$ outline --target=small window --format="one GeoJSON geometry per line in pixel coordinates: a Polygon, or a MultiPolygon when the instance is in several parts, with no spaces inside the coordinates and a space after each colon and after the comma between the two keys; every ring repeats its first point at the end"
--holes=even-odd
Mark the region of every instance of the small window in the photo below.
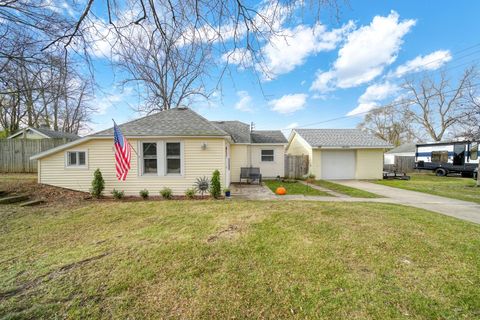
{"type": "Polygon", "coordinates": [[[274,150],[261,150],[261,161],[264,162],[270,162],[274,161],[274,150]]]}
{"type": "Polygon", "coordinates": [[[67,166],[70,167],[74,167],[85,166],[86,164],[86,152],[84,151],[70,151],[68,152],[67,153],[67,166]]]}
{"type": "Polygon", "coordinates": [[[142,144],[143,156],[143,173],[146,174],[156,174],[158,169],[157,162],[157,144],[155,143],[144,143],[142,144]]]}
{"type": "Polygon", "coordinates": [[[438,163],[448,163],[448,151],[432,151],[431,160],[431,162],[438,163]]]}
{"type": "Polygon", "coordinates": [[[181,174],[181,147],[180,143],[176,142],[177,143],[166,143],[166,173],[169,174],[181,174]]]}
{"type": "Polygon", "coordinates": [[[474,143],[472,143],[471,148],[470,155],[470,159],[473,160],[477,160],[478,158],[478,143],[476,142],[474,143]]]}

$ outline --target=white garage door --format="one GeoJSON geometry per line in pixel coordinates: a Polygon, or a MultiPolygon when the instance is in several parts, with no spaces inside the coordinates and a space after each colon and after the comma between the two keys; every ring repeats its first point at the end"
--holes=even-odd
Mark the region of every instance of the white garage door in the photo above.
{"type": "Polygon", "coordinates": [[[321,169],[322,179],[355,179],[355,173],[356,159],[354,150],[322,150],[321,153],[321,169]]]}

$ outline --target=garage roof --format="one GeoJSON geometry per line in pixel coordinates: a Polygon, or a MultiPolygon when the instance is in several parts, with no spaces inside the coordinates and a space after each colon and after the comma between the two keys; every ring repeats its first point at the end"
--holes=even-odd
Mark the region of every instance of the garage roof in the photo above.
{"type": "Polygon", "coordinates": [[[358,129],[294,129],[293,131],[300,135],[311,147],[316,148],[328,147],[337,148],[347,147],[368,148],[391,148],[392,146],[387,142],[373,135],[358,129]]]}

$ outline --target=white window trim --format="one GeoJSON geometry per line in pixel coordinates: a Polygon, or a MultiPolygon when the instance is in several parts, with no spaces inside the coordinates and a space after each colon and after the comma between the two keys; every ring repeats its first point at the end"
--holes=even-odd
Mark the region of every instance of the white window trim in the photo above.
{"type": "Polygon", "coordinates": [[[163,156],[164,164],[164,176],[173,177],[183,177],[184,175],[184,145],[183,141],[173,140],[165,140],[164,143],[164,158],[163,156]],[[167,143],[179,143],[180,145],[180,173],[167,173],[167,143]]]}
{"type": "Polygon", "coordinates": [[[64,156],[64,165],[65,169],[88,169],[89,160],[88,151],[89,150],[83,149],[72,149],[74,150],[69,150],[65,151],[64,156]],[[69,164],[68,154],[71,153],[78,153],[80,152],[84,152],[85,154],[85,165],[69,165],[68,162],[69,164]]]}
{"type": "Polygon", "coordinates": [[[181,140],[153,140],[149,139],[147,140],[138,140],[137,150],[139,150],[137,159],[138,163],[138,177],[147,178],[167,177],[172,178],[178,177],[183,179],[185,171],[185,163],[184,142],[181,140]],[[180,174],[167,174],[167,169],[166,146],[167,143],[180,143],[180,159],[181,163],[180,170],[180,174]],[[143,174],[144,167],[143,160],[143,143],[157,143],[157,174],[151,173],[143,174]]]}
{"type": "Polygon", "coordinates": [[[138,176],[143,177],[157,177],[163,175],[162,168],[162,154],[161,150],[163,149],[162,146],[163,141],[153,140],[142,140],[137,143],[139,144],[138,145],[137,150],[139,150],[138,159],[138,176]],[[156,143],[157,145],[157,173],[144,173],[144,167],[143,148],[143,144],[145,143],[156,143]]]}
{"type": "MultiPolygon", "coordinates": [[[[263,162],[266,163],[275,163],[275,158],[276,160],[275,153],[275,149],[261,149],[260,154],[260,159],[263,164],[263,162]],[[271,151],[274,153],[272,154],[273,160],[271,161],[267,161],[263,160],[263,151],[271,151]]],[[[265,156],[269,156],[271,155],[267,155],[265,156]]]]}

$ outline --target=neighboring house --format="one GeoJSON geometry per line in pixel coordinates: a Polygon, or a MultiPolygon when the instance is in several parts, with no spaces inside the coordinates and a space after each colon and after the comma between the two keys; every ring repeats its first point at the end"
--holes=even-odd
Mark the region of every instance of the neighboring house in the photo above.
{"type": "Polygon", "coordinates": [[[27,127],[22,129],[7,137],[7,139],[29,139],[33,140],[44,139],[60,139],[75,140],[81,137],[75,134],[59,131],[55,131],[45,127],[35,128],[31,127],[27,127]]]}
{"type": "Polygon", "coordinates": [[[416,144],[414,143],[405,143],[393,149],[392,149],[385,153],[384,158],[384,164],[387,165],[391,165],[395,164],[395,156],[410,157],[415,158],[416,148],[416,144]]]}
{"type": "Polygon", "coordinates": [[[380,139],[363,131],[356,129],[295,129],[291,132],[285,153],[293,155],[308,155],[309,159],[309,173],[313,174],[319,179],[381,179],[383,174],[383,154],[386,148],[391,148],[392,146],[380,139]]]}
{"type": "Polygon", "coordinates": [[[243,123],[235,121],[215,122],[209,121],[188,108],[174,108],[119,125],[120,129],[135,151],[132,155],[131,166],[126,181],[118,181],[115,176],[113,137],[113,128],[105,130],[31,157],[38,160],[38,182],[81,191],[89,191],[94,171],[98,168],[102,171],[106,188],[105,193],[109,194],[113,189],[122,190],[129,195],[138,195],[140,190],[147,189],[151,195],[156,195],[164,187],[172,188],[174,194],[183,194],[185,190],[193,186],[197,178],[205,176],[209,179],[213,171],[217,169],[221,172],[221,183],[223,187],[229,186],[231,181],[238,181],[241,167],[250,165],[260,167],[264,177],[283,176],[284,147],[287,141],[280,131],[250,131],[250,127],[243,123]]]}

